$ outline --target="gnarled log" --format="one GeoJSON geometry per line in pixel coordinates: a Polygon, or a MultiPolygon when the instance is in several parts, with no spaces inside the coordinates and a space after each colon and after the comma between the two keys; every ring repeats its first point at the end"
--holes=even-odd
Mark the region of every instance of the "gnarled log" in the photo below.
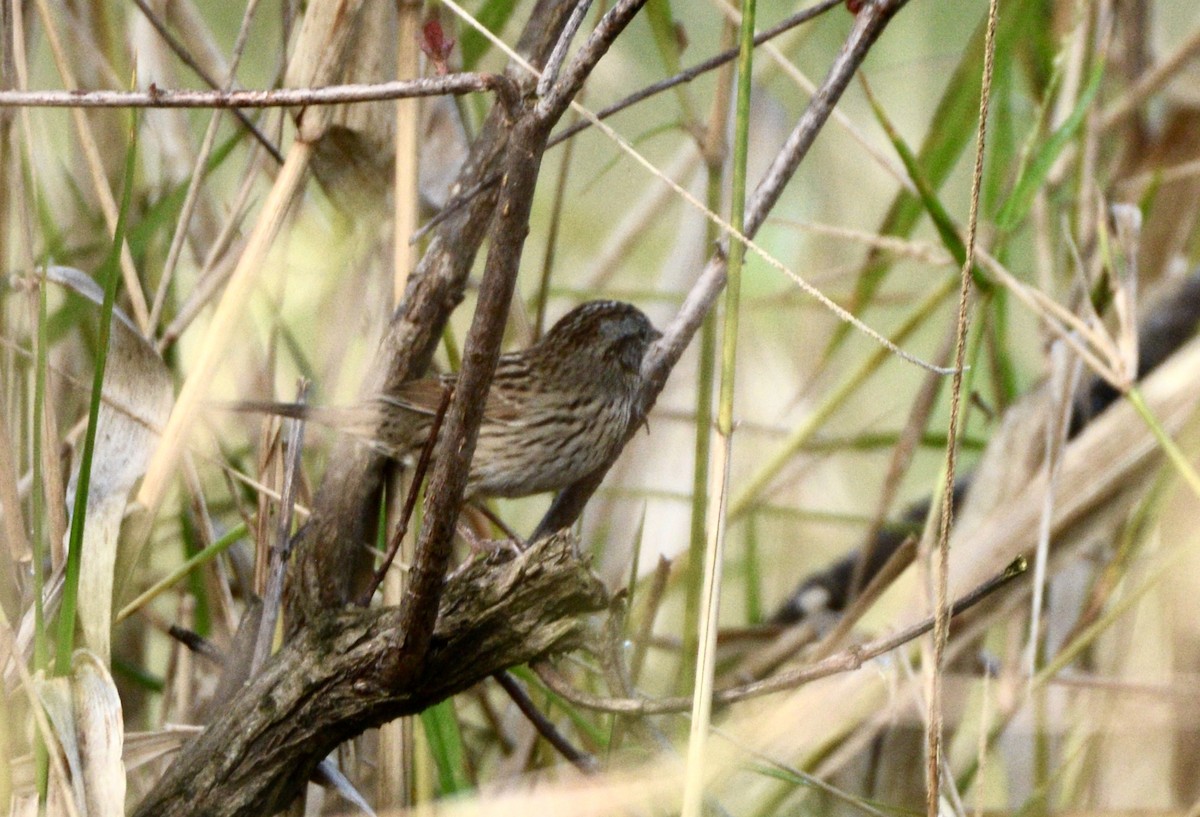
{"type": "Polygon", "coordinates": [[[577,554],[575,537],[565,531],[539,541],[507,563],[476,559],[452,576],[445,587],[431,644],[418,672],[402,684],[397,683],[404,660],[399,609],[339,609],[310,619],[182,753],[135,812],[137,817],[178,817],[203,814],[209,817],[242,817],[275,813],[297,798],[318,763],[343,741],[400,716],[411,714],[464,690],[501,669],[580,646],[584,629],[580,615],[604,609],[608,598],[602,583],[577,554]]]}

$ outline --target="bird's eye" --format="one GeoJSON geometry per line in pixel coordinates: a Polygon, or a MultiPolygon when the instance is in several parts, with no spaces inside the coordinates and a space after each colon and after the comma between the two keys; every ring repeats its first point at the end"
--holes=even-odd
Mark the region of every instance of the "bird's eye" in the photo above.
{"type": "Polygon", "coordinates": [[[630,372],[635,372],[640,369],[642,353],[645,344],[641,339],[635,336],[624,338],[617,343],[614,350],[618,361],[622,368],[630,372]]]}

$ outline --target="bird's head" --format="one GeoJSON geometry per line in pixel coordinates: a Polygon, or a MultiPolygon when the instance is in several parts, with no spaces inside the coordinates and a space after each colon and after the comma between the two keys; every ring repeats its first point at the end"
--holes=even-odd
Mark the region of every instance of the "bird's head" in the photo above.
{"type": "Polygon", "coordinates": [[[620,301],[597,300],[584,303],[569,312],[556,323],[539,342],[538,347],[544,354],[561,360],[560,355],[569,356],[587,369],[579,373],[586,377],[589,373],[596,378],[606,379],[616,376],[623,379],[636,378],[640,371],[642,360],[650,344],[661,337],[644,313],[632,305],[620,301]]]}

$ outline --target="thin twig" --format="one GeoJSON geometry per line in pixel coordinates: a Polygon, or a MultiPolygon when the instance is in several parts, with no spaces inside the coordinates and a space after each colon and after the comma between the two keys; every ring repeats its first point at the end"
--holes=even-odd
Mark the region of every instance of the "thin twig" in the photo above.
{"type": "Polygon", "coordinates": [[[998,0],[990,0],[985,40],[984,63],[971,197],[961,278],[955,345],[955,371],[952,377],[950,418],[947,432],[945,478],[940,514],[936,553],[930,554],[933,570],[935,624],[933,630],[930,665],[925,668],[930,680],[930,690],[927,702],[926,745],[926,809],[928,817],[938,817],[941,785],[943,727],[941,667],[949,631],[950,605],[948,596],[949,538],[954,518],[954,494],[957,459],[957,444],[972,275],[974,264],[979,205],[987,131],[987,123],[994,58],[998,0]]]}
{"type": "Polygon", "coordinates": [[[430,426],[429,435],[414,469],[412,479],[396,529],[389,542],[387,550],[381,563],[367,587],[358,599],[358,606],[368,607],[375,592],[383,582],[400,548],[404,537],[407,533],[418,495],[420,486],[425,476],[432,458],[432,454],[453,392],[453,388],[446,388],[430,426]]]}
{"type": "Polygon", "coordinates": [[[546,62],[545,67],[537,85],[536,92],[538,96],[543,96],[549,93],[553,83],[557,77],[571,42],[581,25],[592,0],[577,0],[575,7],[572,11],[551,53],[546,62]]]}
{"type": "MultiPolygon", "coordinates": [[[[133,0],[167,45],[183,63],[187,66],[211,88],[218,88],[220,84],[191,55],[184,44],[173,35],[162,20],[154,12],[145,0],[133,0]]],[[[239,122],[268,152],[278,164],[283,164],[284,158],[279,149],[268,136],[259,129],[242,110],[234,109],[234,115],[239,122]]]]}
{"type": "MultiPolygon", "coordinates": [[[[859,669],[867,662],[930,632],[934,625],[934,616],[929,616],[893,635],[850,648],[809,666],[781,673],[764,680],[715,691],[713,703],[731,703],[788,690],[819,679],[859,669]]],[[[631,698],[606,698],[579,691],[549,663],[541,661],[531,666],[542,680],[554,692],[575,705],[597,711],[621,714],[650,715],[686,712],[691,706],[691,697],[675,697],[659,699],[631,698]]],[[[999,575],[985,582],[964,596],[950,608],[950,616],[955,618],[1023,574],[1028,568],[1023,556],[1012,563],[999,575]]]]}
{"type": "MultiPolygon", "coordinates": [[[[691,566],[694,575],[700,575],[695,644],[695,669],[681,808],[682,817],[700,817],[704,810],[709,729],[712,719],[712,695],[716,671],[721,590],[727,539],[734,424],[734,401],[742,273],[747,244],[732,236],[727,238],[729,255],[721,331],[721,361],[716,416],[716,435],[709,453],[708,502],[705,515],[702,572],[698,574],[696,560],[691,566]]],[[[729,221],[738,234],[744,232],[750,121],[751,90],[753,83],[754,29],[757,7],[755,0],[744,0],[738,35],[739,47],[730,172],[731,176],[729,221]]],[[[701,377],[711,382],[711,370],[701,377]]],[[[698,431],[708,436],[708,427],[698,431]]],[[[692,558],[701,555],[696,547],[692,558]]]]}
{"type": "Polygon", "coordinates": [[[671,562],[660,554],[644,605],[641,628],[634,636],[633,648],[629,664],[629,675],[632,683],[636,683],[640,680],[647,653],[653,637],[654,625],[665,595],[670,576],[671,562]]]}
{"type": "MultiPolygon", "coordinates": [[[[691,81],[736,59],[738,48],[731,48],[717,54],[668,78],[644,87],[638,91],[596,112],[596,118],[603,120],[646,99],[691,81]]],[[[754,36],[754,45],[759,46],[816,17],[843,2],[843,0],[822,0],[812,6],[802,10],[754,36]]],[[[554,147],[593,125],[590,120],[582,120],[556,133],[551,139],[547,147],[554,147]]]]}
{"type": "Polygon", "coordinates": [[[317,88],[211,91],[160,89],[153,85],[145,91],[82,90],[0,91],[0,107],[99,108],[262,108],[323,105],[391,100],[452,94],[456,95],[495,90],[501,83],[500,76],[484,73],[458,73],[444,76],[376,83],[331,85],[317,88]]]}
{"type": "Polygon", "coordinates": [[[537,707],[519,682],[507,671],[499,671],[492,676],[505,691],[538,732],[557,751],[583,773],[589,775],[596,774],[600,769],[598,761],[591,755],[575,747],[537,707]]]}

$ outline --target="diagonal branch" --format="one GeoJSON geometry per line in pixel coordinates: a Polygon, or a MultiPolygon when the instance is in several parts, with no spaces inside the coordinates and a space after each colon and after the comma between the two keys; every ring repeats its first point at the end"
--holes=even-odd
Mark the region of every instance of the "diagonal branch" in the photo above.
{"type": "Polygon", "coordinates": [[[528,109],[514,129],[504,164],[504,176],[490,239],[490,247],[480,287],[479,300],[465,343],[463,362],[441,435],[434,450],[434,465],[427,488],[426,519],[417,542],[409,589],[402,606],[400,623],[403,636],[401,675],[396,679],[401,683],[420,670],[433,632],[443,580],[449,562],[453,533],[466,485],[488,391],[496,367],[528,227],[534,191],[551,124],[528,109]]]}
{"type": "MultiPolygon", "coordinates": [[[[825,78],[746,205],[745,235],[752,238],[765,221],[870,49],[892,18],[909,0],[878,0],[867,4],[859,11],[854,25],[825,78]]],[[[669,375],[715,302],[726,281],[726,259],[723,249],[718,248],[689,292],[677,316],[665,330],[662,338],[652,346],[643,363],[642,412],[647,414],[655,403],[669,375]]],[[[533,539],[573,524],[615,460],[619,452],[598,470],[558,495],[535,531],[533,539]]],[[[632,423],[626,444],[640,426],[632,423]]]]}
{"type": "Polygon", "coordinates": [[[408,591],[401,606],[401,625],[404,637],[396,682],[403,683],[420,669],[434,629],[443,579],[449,562],[453,534],[466,485],[487,395],[498,358],[529,225],[535,189],[550,132],[591,70],[632,19],[645,0],[623,0],[605,15],[584,47],[548,96],[529,104],[521,114],[511,136],[502,168],[502,179],[477,306],[464,348],[463,362],[456,387],[434,455],[435,464],[427,488],[426,520],[417,542],[408,591]]]}

